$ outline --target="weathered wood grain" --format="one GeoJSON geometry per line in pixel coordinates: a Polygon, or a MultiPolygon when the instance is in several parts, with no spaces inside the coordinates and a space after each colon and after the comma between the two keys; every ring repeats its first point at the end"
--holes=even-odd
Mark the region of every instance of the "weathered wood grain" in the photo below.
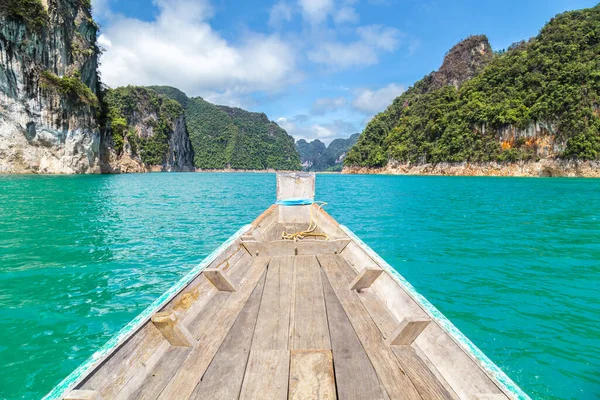
{"type": "Polygon", "coordinates": [[[64,397],[64,400],[103,400],[102,396],[97,391],[89,390],[73,390],[64,397]]]}
{"type": "Polygon", "coordinates": [[[452,391],[448,391],[426,364],[414,351],[410,346],[392,346],[392,350],[398,359],[407,375],[424,399],[433,399],[443,400],[451,399],[455,400],[459,398],[452,391]]]}
{"type": "Polygon", "coordinates": [[[414,342],[425,354],[452,388],[459,398],[473,398],[475,394],[494,394],[504,396],[494,381],[491,380],[481,369],[453,340],[443,329],[436,324],[431,323],[414,342]]]}
{"type": "Polygon", "coordinates": [[[349,282],[341,271],[334,256],[324,255],[318,257],[327,278],[353,326],[357,335],[363,346],[381,382],[391,399],[421,399],[420,395],[410,380],[404,373],[397,359],[385,342],[379,330],[355,292],[348,289],[349,282]]]}
{"type": "Polygon", "coordinates": [[[195,343],[195,340],[191,334],[183,324],[178,319],[173,311],[169,311],[165,312],[161,312],[157,313],[150,318],[152,322],[170,344],[172,346],[192,347],[195,343]]]}
{"type": "Polygon", "coordinates": [[[326,277],[322,276],[328,321],[331,339],[338,398],[348,400],[372,400],[385,399],[382,392],[381,386],[374,369],[347,316],[326,277]]]}
{"type": "Polygon", "coordinates": [[[357,275],[355,279],[351,282],[350,287],[351,290],[361,290],[369,288],[378,277],[383,273],[383,269],[365,268],[357,275]]]}
{"type": "Polygon", "coordinates": [[[258,314],[265,287],[264,281],[259,281],[254,290],[207,370],[190,399],[202,400],[207,399],[216,400],[220,399],[225,400],[238,398],[245,372],[258,314]]]}
{"type": "Polygon", "coordinates": [[[229,279],[225,276],[221,270],[217,268],[207,268],[202,272],[215,288],[219,291],[231,292],[235,292],[236,290],[235,286],[231,283],[229,279]]]}
{"type": "Polygon", "coordinates": [[[431,319],[424,317],[405,317],[400,323],[398,327],[388,340],[388,344],[393,345],[407,346],[412,344],[416,339],[431,322],[431,319]]]}
{"type": "MultiPolygon", "coordinates": [[[[380,299],[375,290],[370,290],[364,291],[357,291],[357,295],[360,299],[381,332],[384,338],[390,337],[397,328],[398,323],[395,318],[390,312],[383,301],[380,299]]],[[[352,280],[357,276],[355,269],[342,257],[335,257],[335,260],[347,279],[352,280]]],[[[380,277],[380,279],[385,279],[385,277],[380,277]]]]}
{"type": "Polygon", "coordinates": [[[157,362],[147,365],[143,374],[141,373],[133,379],[120,391],[115,400],[127,400],[131,399],[142,400],[155,399],[172,377],[191,351],[191,348],[179,347],[170,347],[157,362]]]}
{"type": "Polygon", "coordinates": [[[266,281],[254,334],[254,338],[252,343],[253,349],[260,350],[287,350],[289,346],[290,316],[292,305],[293,282],[294,266],[294,257],[273,257],[270,262],[268,267],[266,281]]]}
{"type": "Polygon", "coordinates": [[[254,241],[241,242],[251,255],[268,256],[272,257],[279,256],[309,255],[330,254],[340,254],[350,241],[349,239],[325,240],[308,238],[295,242],[291,240],[276,240],[265,242],[254,241]]]}
{"type": "Polygon", "coordinates": [[[334,376],[332,355],[331,350],[291,350],[289,385],[289,394],[288,399],[293,400],[336,400],[336,389],[334,376]]]}
{"type": "Polygon", "coordinates": [[[292,349],[331,349],[331,345],[324,298],[323,289],[319,264],[315,256],[299,256],[295,258],[295,296],[292,349]]]}
{"type": "Polygon", "coordinates": [[[264,274],[269,258],[257,257],[247,271],[245,278],[238,287],[238,291],[230,294],[224,303],[218,318],[207,320],[198,335],[198,340],[201,344],[193,350],[159,396],[160,399],[188,399],[201,379],[217,351],[258,282],[264,274]]]}
{"type": "Polygon", "coordinates": [[[270,400],[287,400],[288,390],[290,350],[269,350],[265,351],[251,350],[240,395],[240,400],[269,399],[270,400]]]}
{"type": "Polygon", "coordinates": [[[159,355],[168,349],[169,345],[157,328],[150,321],[128,340],[108,359],[103,364],[95,373],[91,375],[78,386],[78,389],[85,390],[97,390],[104,399],[113,399],[134,376],[144,370],[144,366],[153,357],[158,353],[159,355]]]}

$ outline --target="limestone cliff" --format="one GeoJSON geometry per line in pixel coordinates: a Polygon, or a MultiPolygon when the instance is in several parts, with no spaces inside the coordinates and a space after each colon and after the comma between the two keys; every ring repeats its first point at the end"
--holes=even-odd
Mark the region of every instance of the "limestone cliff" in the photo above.
{"type": "Polygon", "coordinates": [[[100,132],[96,119],[98,83],[98,49],[96,45],[97,26],[91,17],[89,3],[82,0],[3,0],[0,4],[0,173],[99,173],[99,152],[100,132]]]}
{"type": "Polygon", "coordinates": [[[104,96],[104,104],[106,108],[106,130],[103,135],[102,146],[102,171],[106,173],[124,173],[154,171],[193,171],[194,154],[186,126],[183,107],[179,103],[148,88],[128,86],[108,90],[104,96]]]}
{"type": "Polygon", "coordinates": [[[448,85],[452,85],[457,89],[465,82],[477,75],[493,58],[493,52],[486,35],[475,35],[467,38],[452,47],[445,56],[442,64],[438,70],[433,72],[423,79],[424,83],[422,87],[425,91],[429,91],[438,89],[448,85]]]}

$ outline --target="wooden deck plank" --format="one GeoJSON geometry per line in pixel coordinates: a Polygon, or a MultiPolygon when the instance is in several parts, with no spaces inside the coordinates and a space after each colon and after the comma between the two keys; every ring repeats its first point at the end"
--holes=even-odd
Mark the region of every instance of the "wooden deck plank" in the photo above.
{"type": "Polygon", "coordinates": [[[270,258],[257,257],[247,269],[245,279],[239,284],[237,292],[231,293],[222,305],[219,316],[205,322],[198,336],[199,344],[190,354],[159,396],[160,399],[188,399],[201,379],[217,351],[257,284],[263,276],[270,258]]]}
{"type": "Polygon", "coordinates": [[[410,380],[405,374],[391,349],[385,344],[384,339],[368,312],[354,291],[348,289],[349,281],[339,268],[334,256],[323,255],[318,257],[327,278],[354,328],[356,333],[364,348],[381,382],[390,398],[397,399],[421,399],[420,395],[410,380]]]}
{"type": "MultiPolygon", "coordinates": [[[[389,311],[382,300],[379,297],[375,291],[371,289],[356,292],[358,296],[381,332],[384,338],[388,338],[393,334],[397,327],[398,323],[393,315],[389,311]]],[[[335,257],[336,262],[346,277],[352,281],[358,276],[357,272],[343,257],[335,257]]]]}
{"type": "Polygon", "coordinates": [[[259,281],[254,290],[207,370],[190,399],[202,400],[207,399],[221,399],[225,400],[237,398],[240,392],[251,346],[260,305],[264,292],[265,285],[263,281],[259,281]]]}
{"type": "MultiPolygon", "coordinates": [[[[190,319],[187,326],[188,330],[197,338],[198,338],[207,322],[218,318],[222,311],[223,304],[236,292],[220,292],[215,290],[207,303],[198,312],[193,319],[190,319]]],[[[235,286],[239,287],[241,281],[245,278],[248,267],[252,262],[254,258],[244,251],[242,256],[228,271],[224,273],[235,286]]],[[[202,278],[206,280],[207,285],[212,286],[206,277],[202,278]]],[[[203,298],[198,300],[204,302],[203,298]]],[[[186,319],[184,318],[184,324],[186,319]]]]}
{"type": "Polygon", "coordinates": [[[324,292],[332,346],[334,366],[338,395],[340,399],[355,400],[372,400],[385,399],[375,371],[346,314],[326,277],[323,277],[324,292]]]}
{"type": "Polygon", "coordinates": [[[321,279],[320,266],[315,256],[297,256],[294,269],[295,279],[294,297],[295,301],[294,307],[293,338],[291,349],[331,349],[331,345],[323,291],[323,285],[321,279]]]}
{"type": "Polygon", "coordinates": [[[336,400],[336,389],[334,376],[332,354],[331,350],[291,350],[289,385],[289,394],[288,398],[291,400],[336,400]]]}
{"type": "Polygon", "coordinates": [[[289,341],[290,319],[292,300],[294,265],[294,257],[275,257],[271,259],[268,267],[266,281],[255,330],[254,337],[252,344],[253,349],[260,350],[285,350],[289,349],[289,341]]]}
{"type": "Polygon", "coordinates": [[[436,375],[432,372],[424,361],[415,353],[414,349],[409,346],[391,346],[392,350],[398,359],[407,375],[424,399],[450,399],[454,400],[459,398],[452,391],[448,391],[444,385],[439,381],[436,375]]]}
{"type": "Polygon", "coordinates": [[[240,400],[252,400],[256,399],[283,400],[287,399],[288,391],[289,368],[290,354],[290,350],[269,350],[265,351],[251,350],[240,395],[240,400]]]}
{"type": "Polygon", "coordinates": [[[97,390],[104,399],[111,399],[115,397],[139,371],[144,369],[144,364],[148,362],[156,352],[164,352],[169,347],[168,343],[158,329],[151,322],[147,322],[138,332],[122,345],[116,353],[105,361],[97,372],[91,375],[77,387],[84,390],[97,390]]]}
{"type": "Polygon", "coordinates": [[[133,399],[140,400],[155,399],[160,392],[170,380],[184,360],[189,355],[191,348],[174,347],[170,346],[161,358],[153,365],[148,365],[145,372],[135,383],[131,380],[127,386],[120,392],[116,399],[120,400],[133,399]]]}
{"type": "Polygon", "coordinates": [[[455,398],[459,398],[459,397],[450,385],[445,379],[436,367],[415,342],[411,347],[420,360],[426,365],[429,370],[451,395],[455,398]]]}
{"type": "Polygon", "coordinates": [[[471,398],[474,394],[481,393],[503,395],[496,383],[490,379],[472,359],[461,349],[443,329],[436,324],[430,324],[417,339],[415,343],[427,356],[435,366],[457,395],[461,398],[471,398]]]}

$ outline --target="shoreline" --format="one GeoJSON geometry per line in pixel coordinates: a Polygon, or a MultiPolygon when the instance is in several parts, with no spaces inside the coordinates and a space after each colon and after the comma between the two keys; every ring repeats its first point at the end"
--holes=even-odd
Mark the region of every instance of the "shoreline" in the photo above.
{"type": "Polygon", "coordinates": [[[542,159],[544,160],[510,163],[489,162],[481,163],[471,163],[467,162],[455,163],[420,164],[390,162],[384,167],[379,168],[351,166],[343,168],[342,174],[391,175],[442,176],[485,176],[508,177],[573,177],[600,178],[600,161],[582,161],[576,160],[542,159]]]}

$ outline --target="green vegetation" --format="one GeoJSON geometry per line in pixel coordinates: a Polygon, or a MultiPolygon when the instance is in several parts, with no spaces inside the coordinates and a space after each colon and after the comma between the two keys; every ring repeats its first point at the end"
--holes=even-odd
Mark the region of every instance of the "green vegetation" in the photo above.
{"type": "Polygon", "coordinates": [[[150,86],[148,87],[160,94],[168,97],[180,103],[184,108],[187,107],[189,99],[185,93],[178,89],[170,86],[150,86]]]}
{"type": "Polygon", "coordinates": [[[125,143],[129,143],[132,153],[139,156],[144,163],[150,165],[160,165],[164,164],[169,147],[169,138],[173,131],[174,121],[183,114],[183,109],[180,104],[147,88],[128,86],[115,89],[108,89],[104,97],[104,101],[106,106],[107,124],[110,128],[116,152],[120,154],[123,150],[125,143]],[[139,135],[134,127],[138,128],[142,131],[139,135]]]}
{"type": "Polygon", "coordinates": [[[542,125],[557,145],[567,144],[557,156],[587,160],[600,158],[600,5],[593,8],[560,14],[548,23],[534,39],[511,46],[507,51],[497,52],[485,67],[472,78],[463,83],[458,89],[454,86],[430,87],[431,75],[418,82],[369,123],[346,159],[344,164],[374,167],[384,166],[390,159],[405,162],[514,161],[536,158],[537,142],[530,140],[518,139],[500,143],[498,139],[500,131],[512,128],[524,129],[535,123],[542,125]]]}
{"type": "Polygon", "coordinates": [[[206,169],[222,169],[226,168],[255,170],[260,169],[293,170],[300,169],[299,157],[294,145],[294,139],[275,123],[268,120],[265,114],[248,112],[242,109],[215,105],[200,98],[187,98],[184,93],[175,88],[165,87],[153,87],[153,89],[176,100],[185,107],[186,124],[195,154],[194,164],[197,168],[206,169]]]}
{"type": "Polygon", "coordinates": [[[13,19],[24,21],[29,29],[38,32],[48,24],[48,14],[41,1],[39,0],[2,0],[0,3],[0,16],[6,16],[13,19]]]}
{"type": "Polygon", "coordinates": [[[49,71],[42,71],[40,79],[40,84],[43,90],[53,90],[57,92],[62,96],[74,103],[85,104],[93,107],[98,108],[99,104],[98,99],[91,89],[82,82],[78,73],[71,76],[60,77],[49,71]]]}
{"type": "Polygon", "coordinates": [[[325,171],[336,172],[341,171],[343,165],[341,161],[347,152],[358,140],[359,135],[357,132],[346,139],[335,139],[327,146],[318,139],[308,142],[301,138],[296,144],[304,170],[313,171],[325,171]]]}

